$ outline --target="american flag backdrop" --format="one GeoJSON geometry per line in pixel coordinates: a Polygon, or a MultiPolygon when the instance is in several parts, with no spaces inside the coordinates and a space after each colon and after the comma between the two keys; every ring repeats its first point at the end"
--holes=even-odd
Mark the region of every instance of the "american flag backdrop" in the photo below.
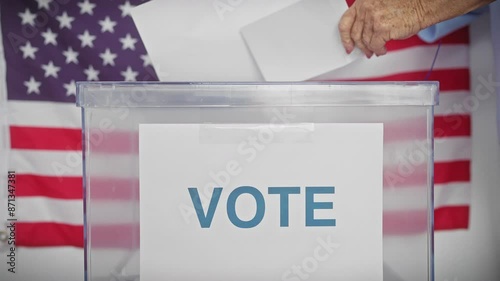
{"type": "MultiPolygon", "coordinates": [[[[83,247],[81,122],[80,111],[75,105],[75,81],[156,81],[157,76],[130,15],[130,9],[144,1],[105,0],[3,0],[0,5],[3,55],[0,65],[1,79],[3,119],[7,127],[4,138],[8,147],[0,155],[8,170],[15,170],[17,174],[17,247],[83,247]]],[[[468,29],[462,29],[444,38],[436,64],[429,80],[440,80],[441,105],[436,108],[435,127],[436,136],[435,157],[435,226],[436,230],[466,229],[469,223],[470,185],[471,115],[465,102],[470,93],[468,52],[469,48],[468,29]]],[[[437,44],[426,44],[415,36],[406,40],[389,42],[387,55],[373,60],[372,66],[347,72],[338,72],[325,79],[372,81],[423,80],[426,76],[437,49],[437,44]]],[[[1,207],[0,218],[5,219],[5,209],[1,207]]]]}
{"type": "Polygon", "coordinates": [[[99,80],[104,81],[139,81],[158,80],[130,15],[130,9],[141,1],[73,1],[27,0],[23,1],[3,1],[1,9],[1,21],[6,71],[5,82],[7,94],[8,120],[10,138],[9,169],[17,171],[18,185],[16,192],[18,203],[17,245],[28,247],[59,246],[83,247],[82,207],[81,124],[80,111],[75,105],[75,81],[99,80]]]}

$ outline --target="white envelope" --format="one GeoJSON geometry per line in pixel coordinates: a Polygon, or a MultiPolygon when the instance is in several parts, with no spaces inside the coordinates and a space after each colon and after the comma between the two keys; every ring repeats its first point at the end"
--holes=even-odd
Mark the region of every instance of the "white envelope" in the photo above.
{"type": "Polygon", "coordinates": [[[140,5],[132,10],[132,15],[139,32],[157,73],[161,81],[262,81],[262,77],[240,34],[241,28],[261,18],[271,14],[297,2],[297,0],[282,0],[276,1],[260,0],[156,0],[140,5]]]}
{"type": "Polygon", "coordinates": [[[241,32],[266,81],[300,81],[307,80],[339,68],[361,57],[362,53],[358,49],[349,55],[345,51],[340,39],[338,24],[341,17],[348,7],[345,0],[303,0],[258,21],[242,28],[241,32]]]}

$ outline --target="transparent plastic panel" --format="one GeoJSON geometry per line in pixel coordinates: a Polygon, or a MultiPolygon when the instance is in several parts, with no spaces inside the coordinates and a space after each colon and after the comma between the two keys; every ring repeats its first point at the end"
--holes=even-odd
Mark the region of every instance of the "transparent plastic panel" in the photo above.
{"type": "Polygon", "coordinates": [[[281,83],[277,82],[261,84],[257,83],[152,83],[148,82],[124,83],[119,84],[111,82],[87,82],[78,84],[78,93],[77,104],[85,108],[96,107],[203,107],[226,106],[326,106],[330,105],[345,106],[367,106],[394,105],[398,106],[413,105],[417,106],[426,105],[434,105],[437,101],[437,83],[427,82],[423,83],[415,82],[404,83],[400,82],[387,83],[375,82],[362,84],[351,82],[338,83],[334,84],[323,82],[291,83],[281,83]]]}
{"type": "MultiPolygon", "coordinates": [[[[267,124],[278,115],[286,115],[289,124],[351,123],[384,123],[383,246],[384,281],[410,281],[433,280],[432,228],[433,224],[432,188],[433,174],[433,107],[437,100],[437,83],[367,83],[345,84],[306,83],[296,84],[201,84],[197,83],[179,84],[83,83],[78,85],[78,101],[82,109],[85,141],[84,158],[86,280],[139,280],[139,225],[139,177],[138,138],[140,124],[267,124]]],[[[197,249],[185,249],[194,253],[197,249]]],[[[352,280],[357,280],[354,271],[352,280]]],[[[351,253],[358,256],[364,253],[351,253]]]]}

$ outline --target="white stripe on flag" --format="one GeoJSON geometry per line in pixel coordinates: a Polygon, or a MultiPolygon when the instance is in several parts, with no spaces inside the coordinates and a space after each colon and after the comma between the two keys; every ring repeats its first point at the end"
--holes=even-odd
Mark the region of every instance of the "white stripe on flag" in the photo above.
{"type": "MultiPolygon", "coordinates": [[[[391,52],[384,56],[360,59],[342,68],[320,76],[313,80],[349,79],[369,79],[375,77],[385,76],[407,72],[424,71],[429,70],[436,52],[436,46],[419,46],[391,52]]],[[[469,47],[466,45],[442,45],[434,69],[454,69],[469,68],[469,47]]]]}
{"type": "MultiPolygon", "coordinates": [[[[467,160],[471,160],[471,141],[470,137],[448,137],[448,138],[435,139],[434,150],[434,159],[436,163],[467,160]]],[[[426,142],[422,140],[423,141],[402,142],[386,144],[384,148],[384,163],[387,165],[391,165],[391,163],[399,163],[399,159],[402,157],[408,158],[410,154],[413,158],[420,159],[422,154],[423,155],[429,154],[429,148],[426,144],[426,142]]]]}
{"type": "Polygon", "coordinates": [[[449,206],[457,206],[470,205],[471,197],[471,183],[451,183],[444,185],[435,185],[434,190],[434,202],[435,208],[449,206]]]}
{"type": "MultiPolygon", "coordinates": [[[[31,174],[62,177],[69,176],[82,176],[82,153],[79,151],[58,151],[13,149],[11,153],[11,169],[15,170],[18,174],[31,174]]],[[[138,171],[138,155],[132,155],[116,154],[112,155],[100,154],[94,154],[92,163],[93,167],[92,175],[108,178],[129,179],[131,175],[129,171],[138,171]]]]}
{"type": "MultiPolygon", "coordinates": [[[[14,149],[11,152],[11,169],[21,174],[32,174],[63,177],[66,176],[82,176],[82,153],[79,151],[57,151],[14,149]]],[[[122,178],[131,176],[123,171],[132,171],[131,165],[138,165],[138,155],[130,155],[116,154],[112,155],[100,154],[94,154],[93,164],[95,165],[93,175],[98,176],[122,178]],[[105,158],[105,161],[99,161],[99,158],[105,158]],[[131,164],[134,160],[136,164],[131,164]]],[[[450,137],[436,140],[435,145],[435,162],[445,162],[467,160],[471,160],[471,139],[468,137],[450,137]]],[[[392,143],[386,145],[384,159],[387,164],[393,163],[397,157],[401,157],[401,152],[404,148],[408,155],[411,152],[419,152],[426,153],[425,146],[404,142],[402,143],[392,143]],[[391,153],[397,151],[398,155],[391,153]]]]}
{"type": "MultiPolygon", "coordinates": [[[[384,193],[384,211],[413,210],[424,210],[428,207],[426,199],[427,193],[426,189],[422,186],[418,187],[413,187],[401,188],[393,191],[384,193]]],[[[434,190],[435,191],[434,198],[434,207],[437,208],[447,206],[455,206],[470,205],[470,183],[448,183],[450,184],[439,185],[435,185],[434,190]]]]}
{"type": "MultiPolygon", "coordinates": [[[[9,123],[12,126],[45,127],[52,128],[75,129],[80,130],[82,126],[81,117],[81,108],[78,108],[74,103],[57,103],[34,101],[9,101],[9,111],[8,115],[9,123]]],[[[112,127],[116,130],[125,129],[130,129],[130,123],[122,120],[127,117],[129,110],[126,108],[114,109],[106,111],[106,117],[110,118],[113,122],[113,117],[121,122],[114,122],[108,126],[112,127]]]]}
{"type": "Polygon", "coordinates": [[[78,199],[74,200],[68,200],[54,199],[42,197],[21,197],[16,200],[19,207],[17,213],[17,219],[21,222],[52,222],[76,225],[83,225],[83,201],[78,199]]]}
{"type": "MultiPolygon", "coordinates": [[[[7,273],[7,269],[1,272],[2,280],[15,281],[25,281],[29,280],[44,281],[83,280],[84,272],[84,264],[85,258],[83,249],[72,247],[53,247],[31,248],[23,248],[16,248],[16,254],[22,262],[22,267],[13,274],[7,273]]],[[[0,264],[7,264],[6,254],[0,255],[0,264]]]]}
{"type": "MultiPolygon", "coordinates": [[[[52,222],[75,225],[83,225],[83,201],[78,199],[74,200],[46,198],[47,197],[18,197],[19,212],[17,214],[18,221],[25,222],[52,222]]],[[[115,200],[101,200],[92,202],[88,211],[87,216],[91,217],[93,225],[107,225],[126,224],[134,222],[139,222],[139,218],[134,216],[136,211],[139,207],[139,201],[115,200]]]]}
{"type": "Polygon", "coordinates": [[[434,146],[434,158],[435,162],[447,162],[465,160],[471,160],[472,156],[471,148],[472,146],[470,137],[451,137],[447,138],[437,139],[436,138],[434,146]]]}
{"type": "Polygon", "coordinates": [[[81,110],[75,104],[69,103],[58,103],[34,101],[9,101],[8,103],[9,107],[8,118],[10,125],[15,126],[51,127],[70,128],[81,129],[81,110]]]}
{"type": "Polygon", "coordinates": [[[79,151],[56,151],[34,150],[25,150],[11,149],[11,169],[15,170],[18,174],[36,174],[40,175],[64,177],[65,176],[82,176],[82,153],[79,151]]]}
{"type": "Polygon", "coordinates": [[[435,116],[460,115],[464,115],[469,114],[474,105],[469,104],[471,97],[471,93],[468,91],[448,91],[446,92],[441,92],[439,96],[439,105],[434,107],[434,112],[435,116]]]}

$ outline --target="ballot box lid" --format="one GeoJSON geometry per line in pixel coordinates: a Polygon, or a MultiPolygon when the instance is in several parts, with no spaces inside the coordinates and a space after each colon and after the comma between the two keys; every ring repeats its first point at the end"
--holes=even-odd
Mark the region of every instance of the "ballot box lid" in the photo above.
{"type": "Polygon", "coordinates": [[[292,82],[252,83],[184,82],[180,83],[148,82],[77,82],[77,105],[84,108],[111,107],[235,107],[272,106],[432,106],[438,104],[438,82],[425,81],[421,82],[292,82]]]}

